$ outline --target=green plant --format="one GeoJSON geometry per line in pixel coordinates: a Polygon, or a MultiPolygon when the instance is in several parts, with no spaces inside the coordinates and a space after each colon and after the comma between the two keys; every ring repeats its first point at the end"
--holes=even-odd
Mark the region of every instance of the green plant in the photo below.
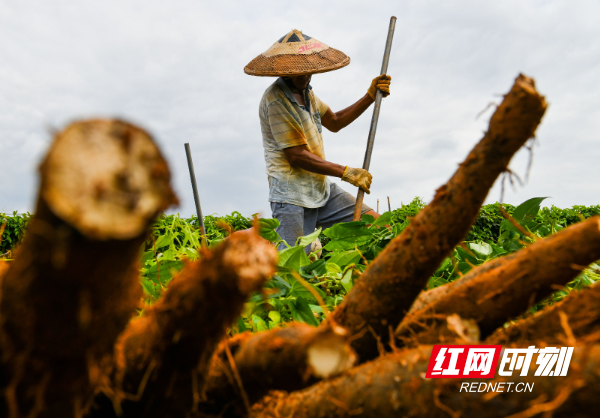
{"type": "Polygon", "coordinates": [[[4,213],[0,213],[0,230],[4,230],[0,237],[0,256],[6,256],[10,259],[10,254],[9,252],[15,248],[17,244],[19,244],[23,237],[31,216],[32,215],[28,212],[19,215],[15,210],[11,216],[4,213]]]}

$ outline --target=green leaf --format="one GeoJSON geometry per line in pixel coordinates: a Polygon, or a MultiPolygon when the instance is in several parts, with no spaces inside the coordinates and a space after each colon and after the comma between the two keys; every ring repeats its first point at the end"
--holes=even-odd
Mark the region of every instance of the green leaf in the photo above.
{"type": "Polygon", "coordinates": [[[289,268],[293,270],[298,270],[302,267],[311,263],[307,256],[303,247],[292,247],[279,252],[279,265],[285,267],[289,268]]]}
{"type": "MultiPolygon", "coordinates": [[[[289,290],[289,295],[296,297],[303,297],[310,300],[315,300],[313,295],[306,287],[306,286],[294,278],[290,276],[288,279],[292,287],[290,291],[289,290]]],[[[321,297],[325,297],[325,293],[320,289],[309,283],[306,284],[316,291],[321,297]]]]}
{"type": "Polygon", "coordinates": [[[145,264],[149,261],[154,259],[154,252],[151,250],[150,250],[143,253],[142,254],[140,262],[141,267],[143,267],[147,265],[145,264]]]}
{"type": "Polygon", "coordinates": [[[470,271],[472,268],[473,267],[469,264],[465,262],[458,262],[457,265],[458,269],[463,275],[470,271]]]}
{"type": "Polygon", "coordinates": [[[291,287],[291,285],[278,275],[274,275],[272,280],[271,282],[275,285],[273,286],[281,289],[290,289],[291,287]]]}
{"type": "Polygon", "coordinates": [[[297,238],[296,245],[301,247],[305,247],[310,244],[318,238],[321,233],[322,228],[320,227],[312,233],[308,235],[301,237],[297,238]]]}
{"type": "Polygon", "coordinates": [[[450,258],[448,257],[446,258],[445,258],[441,265],[437,270],[435,274],[436,276],[440,274],[449,267],[453,266],[452,265],[452,262],[450,258]]]}
{"type": "Polygon", "coordinates": [[[540,206],[543,201],[549,197],[537,197],[528,200],[519,205],[514,211],[512,215],[516,220],[521,221],[533,219],[537,215],[540,210],[540,206]]]}
{"type": "Polygon", "coordinates": [[[298,297],[293,305],[292,314],[293,319],[298,322],[303,322],[313,326],[318,326],[319,324],[312,311],[306,299],[302,297],[298,297]]]}
{"type": "Polygon", "coordinates": [[[371,225],[373,224],[375,220],[374,216],[365,214],[361,216],[361,221],[366,223],[367,224],[371,225]]]}
{"type": "Polygon", "coordinates": [[[520,232],[509,220],[505,219],[501,222],[500,227],[501,234],[500,237],[502,238],[505,232],[510,231],[520,233],[520,232]]]}
{"type": "Polygon", "coordinates": [[[313,312],[320,313],[324,313],[323,308],[321,306],[317,305],[309,304],[309,306],[313,312]]]}
{"type": "Polygon", "coordinates": [[[491,245],[482,241],[478,243],[469,243],[468,245],[471,250],[475,253],[483,258],[485,258],[491,255],[493,251],[491,245]]]}
{"type": "Polygon", "coordinates": [[[456,249],[457,252],[463,260],[467,261],[474,265],[477,265],[481,263],[481,261],[477,259],[477,257],[472,254],[471,254],[460,246],[457,246],[456,249]]]}
{"type": "Polygon", "coordinates": [[[342,268],[350,264],[355,264],[359,262],[361,258],[361,253],[356,250],[348,250],[350,251],[345,251],[334,253],[332,255],[327,262],[332,263],[337,265],[342,268]]]}
{"type": "Polygon", "coordinates": [[[385,212],[376,219],[373,224],[371,225],[375,227],[388,225],[391,223],[392,219],[392,212],[385,212]]]}
{"type": "Polygon", "coordinates": [[[323,248],[328,251],[340,251],[353,249],[358,246],[359,247],[369,242],[370,239],[378,230],[366,228],[366,222],[350,222],[337,224],[332,227],[325,230],[322,233],[332,240],[323,248]]]}
{"type": "Polygon", "coordinates": [[[259,224],[261,229],[269,229],[273,230],[280,226],[280,221],[274,218],[259,218],[259,224]]]}
{"type": "Polygon", "coordinates": [[[193,248],[187,247],[185,247],[180,250],[182,255],[184,255],[191,260],[196,260],[201,257],[200,256],[197,250],[193,248]]]}
{"type": "Polygon", "coordinates": [[[189,226],[187,228],[183,230],[184,235],[186,239],[189,243],[189,246],[195,249],[199,247],[200,247],[200,232],[197,230],[191,230],[189,226]]]}
{"type": "Polygon", "coordinates": [[[308,275],[311,279],[314,275],[321,276],[327,272],[326,265],[326,260],[320,259],[315,261],[308,265],[302,267],[298,270],[304,275],[308,275]]]}
{"type": "Polygon", "coordinates": [[[158,299],[161,293],[157,291],[154,286],[146,277],[143,276],[139,278],[144,291],[156,299],[158,299]]]}
{"type": "Polygon", "coordinates": [[[172,261],[177,260],[177,253],[174,247],[172,246],[163,252],[162,260],[168,261],[172,261]]]}
{"type": "Polygon", "coordinates": [[[259,218],[259,235],[265,239],[271,242],[277,242],[281,240],[281,238],[275,230],[281,223],[276,219],[266,218],[259,218]]]}
{"type": "Polygon", "coordinates": [[[209,243],[208,247],[211,249],[213,249],[219,246],[224,240],[224,238],[216,238],[218,239],[214,239],[209,243]]]}
{"type": "Polygon", "coordinates": [[[334,275],[338,275],[342,273],[342,269],[337,264],[333,263],[327,263],[326,268],[327,272],[334,275]]]}
{"type": "Polygon", "coordinates": [[[281,314],[277,311],[270,311],[268,315],[269,319],[270,318],[273,323],[278,324],[281,322],[281,314]]]}
{"type": "Polygon", "coordinates": [[[183,261],[166,261],[160,260],[158,265],[154,265],[147,270],[145,275],[147,278],[155,283],[159,283],[159,270],[160,272],[160,282],[164,285],[172,279],[174,273],[180,271],[183,267],[183,261]]]}
{"type": "Polygon", "coordinates": [[[341,281],[341,283],[345,290],[348,292],[353,288],[354,284],[352,277],[352,273],[353,273],[352,269],[349,269],[344,275],[341,281]]]}
{"type": "Polygon", "coordinates": [[[155,247],[157,250],[162,247],[167,246],[171,244],[173,240],[173,237],[171,233],[167,233],[167,234],[159,236],[156,240],[155,243],[155,247]]]}
{"type": "Polygon", "coordinates": [[[236,324],[238,332],[239,333],[241,333],[247,331],[247,328],[242,317],[240,316],[237,321],[236,324]]]}
{"type": "Polygon", "coordinates": [[[263,319],[256,315],[252,315],[251,320],[252,318],[252,325],[256,332],[265,331],[269,329],[267,325],[263,319]]]}

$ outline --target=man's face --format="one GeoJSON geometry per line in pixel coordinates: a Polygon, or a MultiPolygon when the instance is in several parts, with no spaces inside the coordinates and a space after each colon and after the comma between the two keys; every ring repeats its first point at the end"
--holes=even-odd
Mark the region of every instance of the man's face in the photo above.
{"type": "Polygon", "coordinates": [[[290,77],[295,87],[299,90],[303,90],[307,87],[311,80],[312,75],[301,75],[303,76],[298,76],[290,77]]]}

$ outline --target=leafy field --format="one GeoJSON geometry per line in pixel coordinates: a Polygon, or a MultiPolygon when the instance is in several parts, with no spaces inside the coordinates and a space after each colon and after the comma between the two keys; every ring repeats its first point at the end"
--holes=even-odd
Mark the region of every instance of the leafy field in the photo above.
{"type": "MultiPolygon", "coordinates": [[[[385,248],[389,241],[401,233],[411,220],[426,204],[422,199],[416,198],[410,203],[385,214],[375,221],[369,216],[364,216],[360,222],[342,223],[299,239],[297,243],[280,253],[278,272],[268,284],[262,294],[256,294],[250,300],[243,315],[232,332],[248,330],[258,331],[272,328],[283,322],[298,321],[316,325],[324,319],[324,309],[331,310],[340,303],[369,263],[385,248]],[[307,255],[304,248],[319,237],[324,249],[319,259],[313,254],[307,255]]],[[[504,203],[503,209],[514,221],[509,221],[498,203],[483,206],[478,217],[466,239],[442,264],[429,281],[428,288],[436,287],[457,279],[473,268],[490,260],[517,251],[537,239],[542,238],[589,217],[600,214],[600,205],[588,207],[576,206],[567,209],[540,207],[545,198],[532,198],[517,207],[504,203]]],[[[197,217],[182,218],[178,215],[161,215],[152,226],[152,237],[145,243],[141,256],[141,283],[144,288],[146,303],[151,304],[159,298],[177,271],[181,270],[185,259],[199,259],[200,238],[197,217]]],[[[253,221],[237,212],[224,216],[205,216],[208,245],[215,246],[231,233],[252,227],[253,221]]],[[[10,258],[10,250],[22,239],[30,214],[8,216],[0,213],[0,222],[7,222],[0,246],[1,252],[10,258]]],[[[600,279],[600,266],[591,265],[563,290],[558,291],[545,301],[533,307],[532,313],[544,305],[559,301],[573,289],[580,289],[600,279]]],[[[279,221],[272,219],[259,219],[261,235],[275,244],[281,241],[275,230],[279,221]]]]}

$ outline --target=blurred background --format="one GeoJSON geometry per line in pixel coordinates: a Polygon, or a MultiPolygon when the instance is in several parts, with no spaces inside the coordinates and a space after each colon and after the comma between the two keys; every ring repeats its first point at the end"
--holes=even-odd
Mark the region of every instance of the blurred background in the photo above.
{"type": "MultiPolygon", "coordinates": [[[[535,78],[538,89],[551,103],[538,132],[529,182],[513,190],[507,183],[503,201],[516,204],[535,196],[551,196],[543,204],[561,207],[598,204],[597,185],[600,151],[596,143],[600,126],[600,4],[596,1],[521,1],[483,2],[474,0],[420,1],[320,1],[284,2],[272,0],[240,1],[67,1],[2,0],[0,8],[0,212],[33,211],[37,180],[36,168],[51,139],[51,133],[75,119],[100,116],[124,118],[149,130],[169,160],[181,206],[170,210],[189,217],[195,211],[183,143],[191,145],[204,215],[237,211],[246,216],[256,213],[271,216],[257,109],[262,93],[275,79],[247,76],[242,67],[294,27],[348,54],[352,64],[338,71],[313,76],[313,90],[335,113],[364,96],[372,78],[379,74],[390,15],[398,18],[389,67],[392,94],[383,103],[371,165],[374,182],[365,202],[375,208],[378,197],[383,211],[389,195],[393,209],[419,196],[430,202],[436,188],[445,183],[485,131],[495,103],[499,103],[520,72],[535,78]]],[[[326,156],[332,162],[358,167],[362,166],[372,108],[358,120],[337,134],[324,130],[326,156]]],[[[524,179],[530,153],[522,149],[511,163],[511,169],[524,179]]],[[[496,183],[485,203],[500,200],[500,186],[496,183]]],[[[342,187],[354,194],[356,190],[345,182],[342,187]]]]}

